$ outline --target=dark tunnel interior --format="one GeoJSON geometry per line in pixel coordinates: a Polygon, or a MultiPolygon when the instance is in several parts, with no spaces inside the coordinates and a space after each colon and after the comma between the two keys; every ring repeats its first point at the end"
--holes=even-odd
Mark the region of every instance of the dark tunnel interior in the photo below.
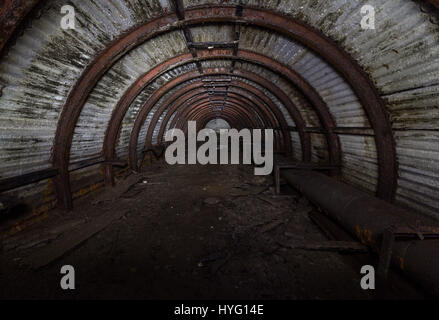
{"type": "Polygon", "coordinates": [[[0,11],[0,300],[44,299],[249,300],[436,300],[439,293],[439,1],[435,0],[287,0],[1,0],[0,11]]]}

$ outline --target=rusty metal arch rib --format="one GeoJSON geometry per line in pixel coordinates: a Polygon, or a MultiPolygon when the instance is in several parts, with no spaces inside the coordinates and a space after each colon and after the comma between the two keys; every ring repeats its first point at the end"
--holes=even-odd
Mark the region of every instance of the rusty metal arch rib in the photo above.
{"type": "Polygon", "coordinates": [[[184,20],[178,22],[178,17],[174,14],[155,19],[132,30],[104,51],[83,73],[77,83],[71,91],[62,112],[57,129],[54,143],[52,159],[54,167],[59,168],[59,174],[56,179],[59,206],[67,208],[72,208],[68,169],[69,154],[74,127],[87,97],[98,80],[119,58],[139,44],[155,36],[180,27],[200,24],[204,22],[230,22],[251,24],[277,31],[282,34],[301,42],[319,54],[342,74],[359,98],[376,133],[376,143],[378,152],[379,172],[377,195],[385,200],[393,201],[396,187],[397,171],[397,166],[394,142],[390,123],[383,104],[374,85],[368,76],[350,56],[334,42],[314,28],[307,26],[291,17],[283,16],[267,10],[244,7],[240,16],[236,16],[236,6],[212,6],[207,8],[197,8],[186,10],[184,20]]]}

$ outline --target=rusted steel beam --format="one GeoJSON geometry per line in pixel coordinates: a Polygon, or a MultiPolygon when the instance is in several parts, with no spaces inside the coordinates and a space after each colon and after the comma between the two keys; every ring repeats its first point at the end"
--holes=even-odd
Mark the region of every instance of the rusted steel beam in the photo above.
{"type": "Polygon", "coordinates": [[[184,5],[183,0],[173,0],[169,1],[172,3],[174,9],[177,16],[180,20],[184,20],[185,16],[184,9],[184,5]]]}
{"type": "MultiPolygon", "coordinates": [[[[382,250],[382,239],[385,232],[391,227],[416,230],[418,225],[427,225],[439,231],[438,222],[429,221],[419,221],[419,216],[389,203],[367,194],[336,180],[315,172],[298,170],[285,170],[281,174],[291,185],[301,191],[306,197],[320,208],[335,221],[341,224],[344,228],[378,253],[382,250]]],[[[394,242],[391,257],[394,266],[399,268],[406,274],[419,284],[437,296],[439,296],[439,240],[407,240],[394,242]]]]}
{"type": "Polygon", "coordinates": [[[139,44],[144,42],[149,39],[165,32],[171,29],[178,19],[174,14],[152,20],[142,26],[135,28],[124,36],[116,41],[99,55],[84,71],[70,92],[60,116],[55,136],[52,157],[53,166],[59,169],[59,174],[55,180],[57,191],[58,206],[68,210],[72,209],[73,205],[68,170],[70,149],[72,141],[74,128],[87,98],[97,82],[106,71],[121,57],[139,44]]]}
{"type": "MultiPolygon", "coordinates": [[[[249,121],[246,126],[253,126],[257,124],[255,121],[258,117],[249,114],[248,106],[253,104],[250,100],[240,99],[233,97],[227,102],[227,108],[231,107],[232,108],[239,109],[242,114],[243,112],[246,116],[245,120],[249,121]],[[246,102],[243,104],[243,100],[246,102]]],[[[211,111],[210,105],[210,101],[207,99],[202,99],[197,101],[191,101],[191,107],[187,108],[180,108],[181,112],[185,110],[189,111],[193,108],[203,108],[206,110],[211,111]]],[[[183,127],[186,122],[184,117],[176,115],[170,127],[171,128],[177,127],[178,128],[183,127]],[[180,120],[178,124],[175,121],[180,120]]],[[[159,133],[158,138],[158,142],[161,143],[163,135],[164,130],[167,126],[167,122],[163,121],[159,133]]],[[[263,118],[267,126],[268,125],[273,122],[267,122],[270,121],[274,121],[273,117],[270,120],[263,116],[259,115],[259,118],[263,118]]],[[[170,112],[166,115],[170,117],[172,112],[170,112]]],[[[257,107],[254,107],[253,110],[258,111],[257,107]]],[[[178,109],[178,105],[175,107],[174,105],[174,109],[178,109]]],[[[151,129],[155,126],[150,126],[151,129]]]]}
{"type": "MultiPolygon", "coordinates": [[[[241,77],[252,81],[260,85],[269,91],[281,101],[288,111],[291,117],[299,129],[299,135],[301,139],[303,161],[310,161],[311,157],[311,139],[309,133],[304,132],[303,128],[307,125],[306,124],[296,106],[286,94],[276,86],[262,77],[252,72],[238,69],[235,69],[233,74],[229,76],[241,77]]],[[[341,152],[339,143],[328,143],[330,155],[333,155],[331,163],[338,164],[341,162],[334,159],[341,159],[341,152]],[[334,150],[330,148],[338,148],[334,150]]],[[[233,81],[229,82],[228,87],[233,83],[233,81]]]]}
{"type": "MultiPolygon", "coordinates": [[[[362,127],[335,127],[331,130],[337,134],[347,135],[364,136],[375,136],[374,130],[372,128],[362,127]]],[[[308,133],[319,133],[324,134],[328,132],[324,129],[325,128],[314,127],[305,127],[303,130],[308,133]]],[[[287,128],[291,131],[298,131],[298,128],[294,127],[287,128]]]]}
{"type": "Polygon", "coordinates": [[[89,159],[87,159],[72,163],[69,166],[69,172],[72,172],[78,170],[95,165],[104,162],[104,157],[100,156],[97,157],[89,159]]]}
{"type": "MultiPolygon", "coordinates": [[[[196,118],[197,123],[201,123],[200,128],[205,128],[205,127],[209,121],[216,119],[223,119],[227,121],[226,115],[230,113],[225,113],[217,114],[214,112],[210,112],[205,115],[205,117],[201,117],[197,119],[196,118]]],[[[251,126],[250,126],[246,123],[244,118],[240,117],[237,121],[236,123],[231,123],[229,122],[231,128],[233,128],[239,130],[246,128],[251,128],[251,126]]]]}
{"type": "Polygon", "coordinates": [[[19,176],[4,179],[0,181],[0,192],[8,191],[17,188],[34,183],[39,182],[43,180],[55,177],[58,173],[58,170],[55,168],[46,169],[39,171],[30,173],[19,176]]]}

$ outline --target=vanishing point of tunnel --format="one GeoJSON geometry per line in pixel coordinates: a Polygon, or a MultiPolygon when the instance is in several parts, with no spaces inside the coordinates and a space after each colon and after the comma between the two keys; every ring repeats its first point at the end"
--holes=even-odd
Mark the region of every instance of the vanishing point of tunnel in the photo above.
{"type": "Polygon", "coordinates": [[[439,0],[0,0],[0,300],[44,299],[251,300],[325,300],[438,299],[439,293],[439,0]]]}

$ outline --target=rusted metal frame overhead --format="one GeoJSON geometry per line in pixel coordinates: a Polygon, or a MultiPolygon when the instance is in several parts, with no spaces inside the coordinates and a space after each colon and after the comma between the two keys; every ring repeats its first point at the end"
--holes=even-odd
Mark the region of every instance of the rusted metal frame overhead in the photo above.
{"type": "MultiPolygon", "coordinates": [[[[197,122],[197,131],[199,132],[200,130],[204,129],[207,122],[211,120],[216,119],[219,117],[216,113],[210,110],[204,108],[203,112],[198,115],[196,119],[192,120],[197,122]],[[198,123],[202,123],[202,125],[198,126],[198,123]]],[[[239,124],[242,119],[243,118],[238,116],[240,115],[236,115],[236,111],[232,109],[226,114],[223,114],[222,118],[229,122],[232,128],[239,130],[243,129],[245,125],[241,124],[239,124]],[[236,122],[235,124],[231,123],[228,119],[228,117],[234,117],[236,118],[236,122]]]]}
{"type": "MultiPolygon", "coordinates": [[[[251,72],[236,70],[235,76],[239,76],[255,82],[264,87],[277,97],[286,107],[289,113],[297,125],[304,127],[305,123],[302,118],[296,107],[286,95],[283,91],[278,88],[274,85],[267,81],[263,78],[251,72]]],[[[302,151],[304,155],[304,161],[310,161],[311,150],[310,139],[309,135],[305,134],[301,134],[302,147],[302,151]]],[[[159,108],[156,113],[158,118],[163,111],[163,108],[159,108]]],[[[155,125],[154,118],[151,122],[151,124],[155,125]]],[[[164,103],[164,105],[168,105],[168,103],[164,103]]],[[[149,141],[148,137],[145,141],[149,141]]],[[[233,76],[232,74],[229,76],[233,76]]]]}
{"type": "MultiPolygon", "coordinates": [[[[178,110],[179,106],[178,105],[174,105],[167,113],[161,124],[158,138],[161,143],[162,140],[163,135],[164,137],[164,130],[165,130],[170,119],[176,110],[178,110]]],[[[258,113],[258,109],[254,107],[253,112],[255,112],[256,116],[255,118],[259,121],[257,122],[262,124],[264,121],[264,119],[260,117],[260,116],[258,113]]],[[[229,102],[230,103],[232,100],[229,101],[229,102]]],[[[267,122],[268,124],[268,120],[266,120],[267,122]]]]}
{"type": "MultiPolygon", "coordinates": [[[[190,45],[193,43],[193,39],[192,34],[190,30],[187,26],[182,26],[181,30],[182,30],[185,40],[188,51],[191,52],[192,55],[195,59],[197,56],[197,54],[196,50],[190,45]]],[[[175,13],[180,21],[184,20],[185,18],[185,11],[184,4],[183,0],[170,0],[175,10],[175,13]]],[[[196,64],[199,72],[203,74],[203,71],[201,63],[197,61],[196,64]]]]}
{"type": "MultiPolygon", "coordinates": [[[[269,118],[262,116],[257,108],[248,109],[248,105],[252,105],[252,102],[248,100],[243,103],[244,98],[240,97],[239,98],[231,97],[230,101],[227,102],[228,106],[233,107],[240,110],[245,115],[247,120],[246,124],[251,127],[258,125],[257,119],[262,119],[266,123],[265,126],[268,126],[274,122],[274,118],[269,118]],[[258,113],[258,117],[253,116],[250,112],[253,111],[258,113]]],[[[204,99],[199,101],[191,103],[189,108],[178,108],[179,111],[174,118],[170,125],[170,128],[183,128],[187,123],[187,118],[186,114],[192,110],[205,107],[210,107],[210,100],[204,99]]],[[[164,131],[167,126],[167,122],[162,121],[161,127],[158,136],[158,142],[161,143],[163,137],[164,131]]],[[[176,109],[174,105],[174,111],[176,109]]],[[[144,143],[147,145],[147,141],[144,143]]]]}
{"type": "MultiPolygon", "coordinates": [[[[197,121],[197,132],[205,127],[203,125],[199,126],[198,123],[202,117],[206,116],[207,114],[211,116],[219,116],[218,114],[210,109],[208,104],[203,104],[205,105],[196,106],[190,110],[188,110],[188,113],[184,115],[184,121],[182,121],[178,124],[176,124],[175,128],[179,128],[187,134],[188,129],[187,124],[188,121],[197,121]]],[[[225,117],[232,115],[236,117],[238,124],[239,122],[239,127],[244,127],[249,125],[245,118],[243,114],[243,108],[231,105],[228,105],[229,109],[226,113],[220,115],[225,117]]]]}
{"type": "MultiPolygon", "coordinates": [[[[136,148],[141,127],[146,119],[147,116],[153,107],[160,99],[163,95],[174,87],[189,80],[200,77],[199,73],[193,71],[182,75],[172,80],[156,91],[141,108],[136,119],[131,133],[129,150],[130,154],[130,165],[133,170],[138,170],[136,148]]],[[[277,108],[271,111],[276,114],[280,123],[284,130],[283,132],[288,142],[291,137],[286,129],[287,125],[285,120],[277,108]]],[[[222,74],[227,73],[227,70],[222,70],[222,68],[205,69],[203,74],[222,74]]],[[[243,87],[249,86],[246,84],[242,84],[243,87]]],[[[287,146],[287,148],[291,148],[291,146],[287,146]]],[[[259,91],[257,94],[261,94],[259,91]]]]}
{"type": "MultiPolygon", "coordinates": [[[[199,59],[232,59],[232,61],[243,61],[258,65],[278,74],[283,78],[296,87],[305,97],[316,113],[322,125],[325,129],[324,133],[326,137],[329,150],[330,162],[336,165],[341,164],[341,150],[339,138],[331,129],[335,126],[335,121],[329,110],[329,108],[320,96],[318,92],[301,76],[296,72],[292,70],[287,66],[275,61],[271,58],[257,53],[246,50],[238,50],[237,57],[230,55],[214,55],[213,52],[207,52],[199,59]]],[[[310,157],[311,147],[309,142],[310,138],[304,131],[299,131],[302,148],[302,153],[304,157],[310,157]]],[[[286,105],[289,110],[290,114],[297,125],[305,127],[305,123],[300,113],[294,108],[289,109],[289,105],[294,105],[292,102],[286,105]]]]}
{"type": "Polygon", "coordinates": [[[262,92],[250,85],[245,83],[238,85],[231,84],[230,87],[234,87],[229,89],[229,96],[233,93],[237,93],[245,89],[253,94],[256,100],[262,102],[262,104],[266,104],[273,112],[279,121],[279,126],[281,127],[281,131],[283,135],[284,140],[283,140],[285,151],[287,156],[292,154],[292,142],[290,133],[287,129],[288,125],[281,111],[277,107],[273,101],[269,98],[262,92]]]}
{"type": "Polygon", "coordinates": [[[202,116],[207,114],[214,115],[218,117],[221,116],[234,115],[239,121],[240,127],[244,128],[247,127],[252,127],[252,124],[248,122],[248,118],[246,119],[243,113],[245,109],[244,108],[229,104],[228,107],[228,111],[221,114],[221,115],[214,111],[208,108],[208,104],[202,104],[204,105],[195,106],[189,110],[187,110],[187,114],[183,114],[184,120],[179,123],[177,123],[175,127],[178,127],[186,133],[188,128],[186,123],[189,121],[197,121],[197,132],[205,127],[203,125],[199,126],[198,123],[202,116]]]}
{"type": "MultiPolygon", "coordinates": [[[[289,67],[281,64],[263,55],[245,50],[239,50],[236,57],[229,55],[223,55],[217,56],[218,51],[213,50],[198,60],[202,61],[212,59],[229,59],[243,61],[250,63],[256,64],[267,69],[278,73],[295,86],[308,100],[318,116],[322,126],[326,128],[325,133],[329,149],[330,161],[335,164],[341,164],[341,149],[338,137],[335,133],[331,133],[331,128],[335,126],[335,121],[330,113],[327,105],[316,91],[308,82],[295,72],[289,69],[289,67]]],[[[301,115],[290,98],[279,89],[274,85],[265,79],[251,72],[244,70],[240,70],[240,76],[244,72],[248,74],[252,74],[252,78],[256,77],[260,79],[259,84],[266,88],[280,98],[279,92],[282,92],[282,99],[290,114],[297,126],[301,128],[305,127],[305,123],[301,115]]],[[[311,155],[310,135],[302,130],[298,132],[301,138],[302,152],[305,161],[310,161],[311,155]]]]}
{"type": "MultiPolygon", "coordinates": [[[[304,96],[317,115],[322,126],[325,130],[325,134],[329,151],[330,163],[336,165],[341,164],[341,148],[339,138],[336,134],[332,132],[332,128],[336,126],[335,121],[327,105],[313,86],[299,74],[291,69],[287,66],[258,53],[247,50],[239,50],[237,54],[239,60],[259,64],[262,66],[269,64],[272,70],[297,88],[304,96]]],[[[306,125],[303,120],[303,128],[306,125]]],[[[305,135],[305,133],[300,134],[305,135]]]]}
{"type": "Polygon", "coordinates": [[[230,124],[230,127],[239,130],[246,128],[246,125],[240,124],[239,123],[237,124],[230,123],[227,119],[227,114],[223,115],[218,115],[213,112],[212,112],[205,115],[208,116],[204,118],[200,118],[196,120],[198,122],[196,123],[201,122],[201,124],[200,128],[205,128],[209,121],[216,119],[222,119],[226,121],[230,124]]]}
{"type": "MultiPolygon", "coordinates": [[[[297,119],[297,113],[295,116],[294,111],[294,110],[289,109],[289,105],[287,103],[287,108],[290,113],[291,114],[293,119],[297,119]]],[[[244,76],[248,79],[252,79],[253,82],[254,80],[254,78],[248,76],[252,73],[247,74],[241,73],[239,74],[244,77],[244,76]]],[[[278,94],[280,93],[275,91],[277,90],[272,90],[275,92],[273,92],[276,96],[276,92],[278,94]]],[[[306,143],[302,143],[302,146],[306,145],[306,143]]],[[[267,99],[266,102],[272,100],[267,99]]],[[[262,85],[266,84],[263,81],[262,85]]],[[[147,142],[150,140],[146,139],[146,143],[147,142]]],[[[299,115],[299,119],[301,119],[300,114],[299,115]]],[[[240,88],[243,86],[237,86],[240,88]]],[[[154,124],[156,123],[152,122],[150,123],[154,124]]],[[[258,79],[258,81],[263,78],[258,79]]],[[[248,86],[246,83],[245,86],[248,86]]],[[[274,108],[277,109],[277,106],[274,108]]],[[[253,76],[255,76],[254,73],[253,76]]],[[[266,80],[264,79],[263,79],[264,81],[266,80]]],[[[270,86],[269,83],[268,86],[270,86]]],[[[283,114],[282,117],[283,119],[283,114]]],[[[310,150],[310,145],[309,148],[310,150]]],[[[254,87],[253,89],[255,89],[254,87]]],[[[235,85],[236,87],[236,84],[235,85]]],[[[288,138],[287,139],[288,141],[288,138]]]]}
{"type": "MultiPolygon", "coordinates": [[[[191,104],[185,108],[183,107],[179,109],[170,125],[170,128],[184,127],[185,121],[187,122],[185,115],[185,111],[193,110],[193,108],[200,108],[205,106],[209,106],[211,103],[208,99],[203,99],[191,104]]],[[[246,122],[247,126],[256,123],[256,119],[251,115],[250,110],[247,109],[246,106],[239,101],[229,101],[228,104],[230,106],[235,107],[245,113],[249,121],[246,122]]],[[[269,120],[264,120],[267,121],[269,120]]]]}
{"type": "MultiPolygon", "coordinates": [[[[168,109],[162,124],[167,124],[167,122],[174,112],[174,111],[184,107],[185,104],[192,104],[199,103],[200,100],[191,99],[200,95],[205,102],[206,97],[205,96],[205,92],[202,87],[188,92],[173,102],[168,103],[164,102],[154,114],[151,120],[146,137],[145,144],[149,146],[152,142],[152,135],[158,121],[165,110],[169,106],[173,104],[174,105],[168,109]]],[[[159,133],[163,134],[162,127],[161,125],[159,133]]],[[[261,116],[258,113],[256,117],[259,120],[261,116]]],[[[250,115],[248,116],[252,118],[256,115],[250,115]]],[[[192,90],[189,88],[185,87],[186,90],[192,90]]],[[[237,104],[241,103],[241,101],[236,101],[237,104]]],[[[252,111],[257,112],[254,108],[252,111]]],[[[210,102],[210,98],[208,101],[210,102]]]]}
{"type": "MultiPolygon", "coordinates": [[[[184,114],[180,116],[176,115],[171,123],[170,128],[176,127],[184,127],[187,121],[187,117],[186,114],[192,110],[185,110],[181,109],[179,112],[184,114]]],[[[246,104],[245,106],[244,104],[244,109],[248,106],[253,104],[254,102],[248,99],[248,97],[242,96],[243,95],[235,97],[236,93],[234,93],[229,96],[231,102],[235,99],[239,101],[240,100],[244,100],[246,104]]],[[[272,127],[276,125],[275,119],[272,116],[268,121],[268,123],[265,119],[264,127],[268,128],[272,127]]],[[[275,141],[277,149],[281,149],[282,148],[281,143],[282,139],[280,137],[280,132],[276,132],[275,135],[276,140],[275,141]]],[[[192,108],[196,107],[198,106],[192,106],[192,108]]],[[[255,127],[254,125],[251,127],[255,127]]]]}
{"type": "MultiPolygon", "coordinates": [[[[4,0],[4,1],[0,10],[0,56],[3,48],[9,39],[17,30],[18,26],[22,23],[26,15],[38,4],[44,2],[41,0],[4,0]]],[[[176,10],[176,16],[184,18],[184,7],[181,0],[175,0],[181,3],[181,5],[173,7],[176,8],[183,9],[183,12],[176,10]]],[[[437,9],[439,9],[439,0],[422,0],[429,3],[437,9]]],[[[243,8],[242,4],[236,5],[236,9],[235,16],[241,16],[242,14],[243,8]]]]}
{"type": "Polygon", "coordinates": [[[57,205],[61,208],[69,210],[73,207],[69,173],[68,169],[70,149],[72,141],[74,129],[79,116],[87,98],[97,82],[109,68],[125,54],[138,45],[158,35],[162,34],[175,28],[178,18],[173,14],[162,17],[152,20],[147,23],[132,29],[106,49],[85,69],[76,83],[72,88],[60,115],[54,140],[53,151],[51,159],[53,166],[59,170],[59,174],[54,180],[57,192],[57,205]]]}
{"type": "Polygon", "coordinates": [[[376,133],[375,140],[378,152],[379,172],[377,192],[377,197],[393,203],[397,185],[397,162],[395,146],[391,125],[385,106],[374,85],[370,78],[352,57],[336,43],[319,31],[290,16],[283,15],[263,9],[244,7],[242,15],[238,20],[233,16],[234,6],[212,5],[208,8],[198,8],[191,10],[187,10],[185,23],[202,22],[206,21],[213,22],[229,22],[234,20],[247,24],[251,24],[276,31],[300,42],[319,54],[337,70],[346,79],[361,102],[370,122],[376,133]]]}
{"type": "MultiPolygon", "coordinates": [[[[206,92],[204,88],[203,82],[194,82],[174,93],[166,100],[162,103],[151,119],[150,125],[148,128],[147,136],[145,142],[147,144],[151,141],[152,131],[155,127],[159,118],[160,118],[163,112],[168,108],[167,117],[169,114],[168,120],[177,109],[183,104],[192,103],[196,102],[191,98],[201,95],[205,96],[206,92]]],[[[262,116],[258,113],[257,116],[259,118],[262,116]]],[[[257,111],[256,107],[253,111],[257,111]]],[[[168,123],[165,121],[161,123],[168,123]]]]}
{"type": "MultiPolygon", "coordinates": [[[[187,126],[187,122],[190,121],[191,117],[196,115],[197,111],[204,110],[205,106],[209,106],[209,103],[205,101],[201,101],[181,111],[178,115],[178,121],[172,122],[170,127],[175,128],[180,128],[185,129],[187,126]]],[[[246,121],[242,121],[246,126],[253,127],[256,123],[254,118],[250,116],[249,110],[245,106],[234,103],[231,101],[227,103],[231,109],[239,111],[241,116],[246,115],[246,121]]],[[[224,112],[225,115],[228,112],[224,112]]],[[[214,113],[211,109],[210,111],[214,113]]]]}
{"type": "MultiPolygon", "coordinates": [[[[241,122],[242,118],[237,117],[233,114],[234,112],[233,110],[232,112],[228,114],[224,114],[220,116],[210,113],[209,118],[210,118],[209,121],[211,120],[220,118],[228,122],[232,128],[235,128],[239,130],[243,129],[246,126],[241,122]]],[[[205,126],[204,124],[204,127],[200,127],[200,128],[204,128],[205,126]]]]}
{"type": "MultiPolygon", "coordinates": [[[[155,67],[150,71],[138,78],[124,95],[118,103],[115,108],[108,126],[104,141],[103,150],[107,161],[111,160],[114,156],[114,151],[118,134],[120,131],[122,121],[130,105],[137,95],[149,84],[155,79],[173,67],[180,66],[191,62],[193,58],[191,54],[186,53],[166,61],[155,67]]],[[[240,60],[255,64],[272,71],[281,74],[288,81],[297,87],[311,103],[316,100],[315,96],[319,97],[318,95],[309,84],[307,86],[302,84],[307,84],[306,80],[302,79],[298,74],[268,57],[256,53],[252,53],[252,60],[248,57],[244,58],[241,57],[235,58],[240,60]],[[286,74],[281,73],[286,70],[290,71],[286,74]],[[310,87],[312,91],[308,91],[310,87]]],[[[227,59],[234,58],[230,55],[224,55],[227,53],[222,50],[210,50],[208,53],[204,54],[200,60],[221,58],[219,59],[227,59]]],[[[292,118],[299,124],[302,122],[301,117],[291,114],[292,118]]],[[[301,141],[301,145],[306,146],[307,144],[300,131],[301,141]]],[[[323,113],[323,118],[327,117],[325,112],[321,112],[318,107],[315,112],[318,114],[323,113]]],[[[329,110],[321,98],[320,99],[326,109],[329,110]]],[[[241,49],[240,53],[247,53],[241,49]]],[[[328,146],[334,145],[328,142],[328,146]]],[[[113,181],[110,175],[109,181],[113,181]]],[[[302,151],[305,155],[308,153],[302,151]]]]}
{"type": "MultiPolygon", "coordinates": [[[[264,104],[267,108],[267,113],[271,118],[271,122],[272,126],[276,126],[276,122],[280,125],[282,133],[285,139],[286,146],[285,146],[287,153],[291,151],[292,146],[291,137],[288,131],[284,130],[288,126],[283,115],[274,103],[262,92],[246,83],[241,82],[235,80],[235,83],[231,82],[230,86],[234,88],[233,93],[229,93],[230,98],[231,97],[238,94],[238,99],[245,99],[249,105],[253,104],[262,110],[264,109],[264,104]],[[273,112],[272,116],[269,111],[273,112]]],[[[213,72],[218,73],[216,69],[205,70],[205,73],[213,71],[213,72]]],[[[178,119],[176,116],[174,120],[178,119]]]]}
{"type": "MultiPolygon", "coordinates": [[[[270,12],[257,9],[244,8],[243,13],[244,21],[253,23],[257,25],[275,30],[303,43],[310,48],[319,54],[335,68],[346,79],[361,102],[363,107],[376,134],[375,140],[378,153],[379,173],[377,191],[377,197],[393,203],[397,185],[397,162],[395,144],[389,117],[386,111],[386,107],[372,81],[369,76],[350,55],[335,42],[319,31],[295,19],[270,12]]],[[[186,18],[191,19],[192,17],[189,13],[186,18]]],[[[198,13],[192,12],[196,18],[198,13]]],[[[206,10],[212,10],[216,12],[214,8],[206,10]]]]}
{"type": "Polygon", "coordinates": [[[149,71],[138,78],[129,88],[118,102],[114,109],[106,131],[103,146],[103,152],[106,159],[109,160],[114,158],[115,147],[122,123],[123,120],[129,108],[138,95],[150,84],[159,77],[173,67],[185,64],[193,58],[191,54],[187,53],[172,58],[156,66],[149,71]]]}
{"type": "MultiPolygon", "coordinates": [[[[306,128],[306,123],[303,118],[297,107],[287,95],[278,87],[271,82],[260,76],[255,73],[248,71],[244,71],[240,69],[235,68],[234,72],[233,74],[239,77],[243,77],[249,79],[251,78],[253,82],[257,83],[266,89],[274,95],[285,107],[288,111],[295,124],[298,129],[299,134],[301,143],[303,159],[304,162],[308,162],[311,161],[311,139],[310,134],[304,131],[305,126],[306,128]]],[[[334,154],[339,158],[341,152],[339,148],[335,150],[329,150],[330,154],[334,154]]],[[[328,144],[329,148],[335,148],[334,144],[328,144]]]]}
{"type": "Polygon", "coordinates": [[[205,124],[200,126],[198,124],[202,117],[207,114],[212,117],[222,117],[233,116],[236,118],[236,122],[231,125],[236,128],[244,128],[247,126],[249,126],[248,119],[245,118],[243,114],[243,108],[230,105],[228,106],[230,107],[228,111],[220,115],[216,112],[209,109],[207,103],[202,106],[196,107],[191,110],[187,115],[185,121],[182,122],[183,127],[177,127],[186,132],[187,134],[187,121],[197,121],[197,131],[203,129],[205,124]]]}
{"type": "Polygon", "coordinates": [[[160,34],[186,26],[201,24],[205,22],[235,22],[251,24],[277,31],[303,43],[318,53],[329,62],[345,77],[359,97],[377,134],[376,139],[380,172],[377,195],[391,202],[395,193],[397,168],[394,143],[389,120],[385,112],[384,106],[372,82],[367,75],[350,56],[329,39],[318,31],[290,17],[283,16],[264,9],[244,8],[242,17],[235,17],[236,6],[213,6],[186,10],[185,15],[185,20],[178,22],[177,16],[173,14],[155,19],[132,29],[106,49],[88,66],[70,92],[65,104],[59,120],[53,147],[52,164],[61,171],[55,182],[58,192],[59,207],[72,208],[69,178],[67,168],[74,127],[84,104],[88,96],[100,77],[122,56],[131,49],[151,38],[160,34]]]}

